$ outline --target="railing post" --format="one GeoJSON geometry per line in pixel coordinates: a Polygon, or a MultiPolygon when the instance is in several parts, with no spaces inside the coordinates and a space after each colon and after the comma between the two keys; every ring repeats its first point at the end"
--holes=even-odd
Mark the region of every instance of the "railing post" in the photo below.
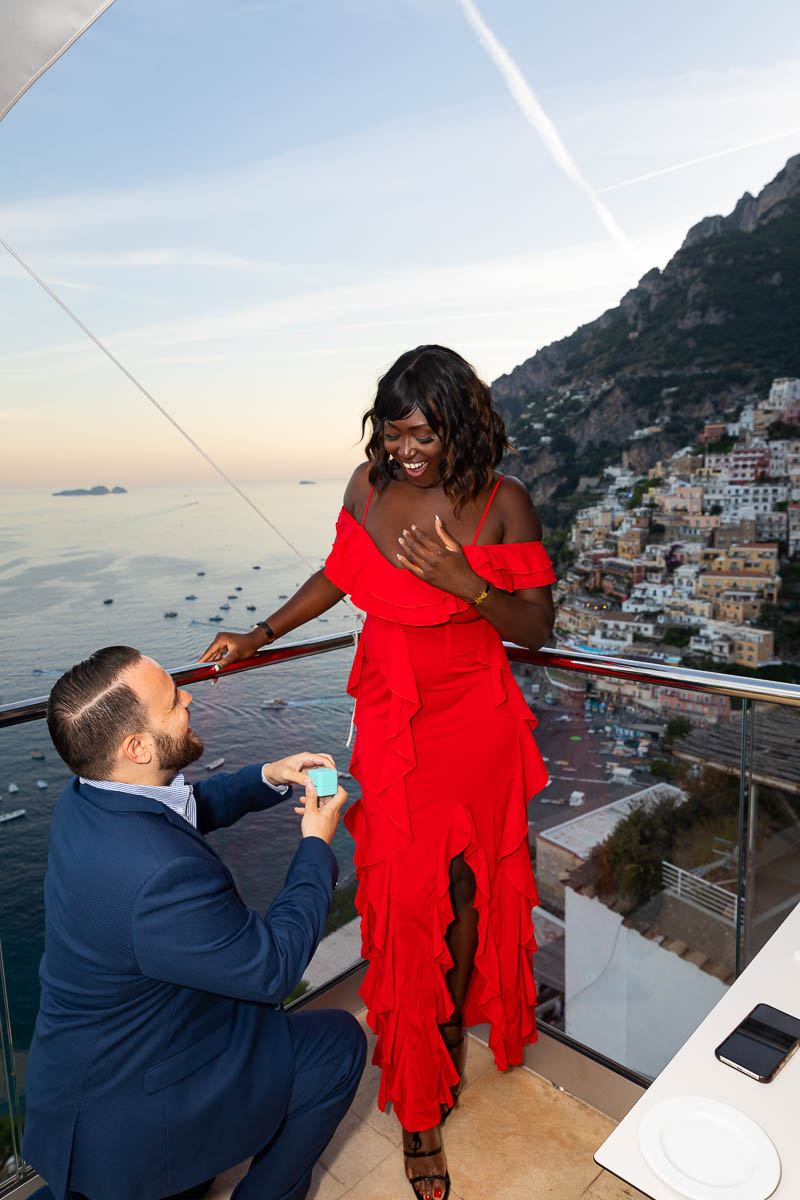
{"type": "Polygon", "coordinates": [[[745,789],[747,774],[747,736],[750,701],[744,697],[742,704],[740,755],[740,772],[739,805],[737,883],[735,967],[736,978],[740,974],[745,964],[743,960],[744,939],[745,869],[747,854],[745,839],[747,832],[745,810],[745,789]]]}
{"type": "Polygon", "coordinates": [[[19,1182],[25,1177],[21,1149],[21,1126],[19,1102],[18,1098],[9,1005],[2,950],[2,942],[0,942],[0,998],[2,1002],[0,1013],[0,1055],[2,1059],[4,1080],[9,1109],[9,1122],[12,1150],[15,1162],[15,1177],[19,1182]]]}

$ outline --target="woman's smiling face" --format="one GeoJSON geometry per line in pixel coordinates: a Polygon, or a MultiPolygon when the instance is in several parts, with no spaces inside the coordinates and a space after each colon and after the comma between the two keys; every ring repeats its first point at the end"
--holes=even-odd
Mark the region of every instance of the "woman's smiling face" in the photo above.
{"type": "Polygon", "coordinates": [[[443,448],[441,440],[429,424],[419,408],[415,408],[404,418],[383,421],[383,439],[385,450],[399,465],[406,480],[419,487],[430,487],[440,482],[440,470],[443,448]]]}

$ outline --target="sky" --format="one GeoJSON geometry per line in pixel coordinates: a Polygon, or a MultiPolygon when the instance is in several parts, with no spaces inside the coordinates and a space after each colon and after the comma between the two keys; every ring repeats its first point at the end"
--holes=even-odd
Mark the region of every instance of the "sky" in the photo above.
{"type": "MultiPolygon", "coordinates": [[[[708,214],[729,212],[744,191],[758,192],[800,147],[800,9],[795,0],[773,0],[768,13],[746,0],[676,0],[660,7],[627,0],[523,4],[516,0],[119,0],[21,99],[0,125],[0,236],[13,246],[205,450],[236,480],[345,477],[361,459],[360,420],[380,376],[405,349],[428,341],[454,346],[489,382],[615,304],[648,269],[665,265],[691,226],[708,214]]],[[[210,480],[211,468],[0,247],[0,488],[210,480]]]]}

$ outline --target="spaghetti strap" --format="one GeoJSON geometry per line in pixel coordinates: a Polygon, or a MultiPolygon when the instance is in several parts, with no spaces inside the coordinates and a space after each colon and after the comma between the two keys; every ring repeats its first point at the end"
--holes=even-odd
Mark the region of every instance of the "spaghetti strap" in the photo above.
{"type": "Polygon", "coordinates": [[[369,507],[374,490],[374,484],[370,489],[367,501],[361,523],[362,527],[365,525],[366,518],[369,507]]]}
{"type": "Polygon", "coordinates": [[[480,532],[498,489],[505,476],[500,476],[491,493],[477,528],[473,539],[471,545],[476,545],[480,532]]]}

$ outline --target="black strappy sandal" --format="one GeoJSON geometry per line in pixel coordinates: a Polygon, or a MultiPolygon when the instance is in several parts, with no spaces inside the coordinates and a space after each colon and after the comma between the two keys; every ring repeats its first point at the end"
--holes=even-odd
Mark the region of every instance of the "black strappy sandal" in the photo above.
{"type": "Polygon", "coordinates": [[[444,1123],[457,1104],[463,1085],[463,1078],[466,1055],[466,1044],[463,1026],[453,1023],[446,1023],[440,1030],[441,1035],[459,1077],[458,1083],[451,1090],[453,1100],[450,1105],[440,1104],[440,1123],[444,1123]],[[454,1028],[459,1030],[460,1037],[450,1043],[442,1031],[444,1027],[454,1028]]]}
{"type": "MultiPolygon", "coordinates": [[[[439,1197],[434,1195],[434,1200],[447,1200],[450,1194],[451,1184],[449,1173],[447,1170],[444,1175],[438,1174],[426,1174],[407,1178],[417,1200],[424,1200],[422,1193],[418,1190],[416,1185],[428,1181],[441,1180],[444,1186],[439,1197]]],[[[419,1132],[407,1131],[414,1140],[412,1150],[407,1150],[403,1145],[403,1152],[404,1158],[415,1158],[432,1157],[443,1152],[443,1147],[441,1143],[434,1149],[422,1150],[419,1132]]],[[[435,1187],[431,1189],[435,1194],[435,1187]]]]}

